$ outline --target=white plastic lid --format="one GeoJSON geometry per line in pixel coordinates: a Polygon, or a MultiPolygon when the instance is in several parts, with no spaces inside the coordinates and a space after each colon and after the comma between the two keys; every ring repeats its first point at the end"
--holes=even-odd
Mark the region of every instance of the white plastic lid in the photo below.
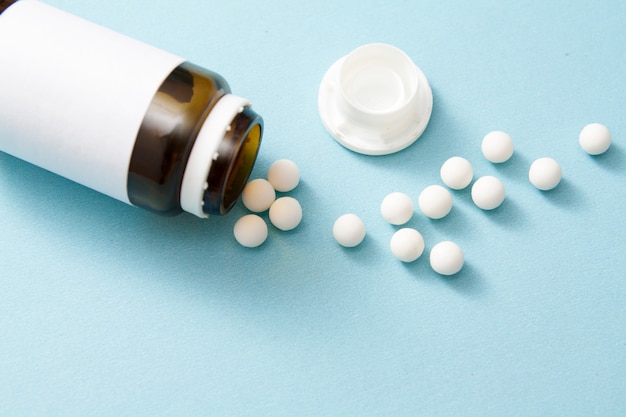
{"type": "Polygon", "coordinates": [[[432,110],[432,91],[424,74],[403,51],[391,45],[377,43],[361,46],[332,65],[323,78],[319,91],[318,102],[319,110],[322,121],[329,133],[342,145],[356,152],[371,155],[382,155],[397,152],[409,146],[421,136],[429,121],[432,110]]]}

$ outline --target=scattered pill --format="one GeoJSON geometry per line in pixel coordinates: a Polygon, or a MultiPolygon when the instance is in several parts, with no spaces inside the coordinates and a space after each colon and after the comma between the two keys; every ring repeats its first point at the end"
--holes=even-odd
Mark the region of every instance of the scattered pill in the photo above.
{"type": "Polygon", "coordinates": [[[354,247],[359,245],[363,240],[366,234],[365,226],[362,220],[355,214],[344,214],[336,220],[333,226],[333,236],[339,244],[345,247],[354,247]]]}
{"type": "Polygon", "coordinates": [[[257,247],[264,243],[268,235],[268,228],[266,223],[260,216],[253,214],[242,216],[235,224],[234,229],[234,234],[235,238],[240,245],[251,248],[257,247]]]}
{"type": "Polygon", "coordinates": [[[414,208],[412,200],[407,194],[399,192],[394,192],[387,195],[383,200],[381,207],[381,213],[384,219],[389,223],[395,225],[401,225],[407,223],[413,215],[414,208]]]}
{"type": "Polygon", "coordinates": [[[472,187],[471,192],[472,199],[476,206],[484,210],[493,210],[501,205],[505,198],[505,189],[502,183],[498,178],[491,176],[484,176],[477,180],[472,187]]]}
{"type": "Polygon", "coordinates": [[[555,188],[561,180],[562,176],[562,170],[558,162],[551,158],[544,157],[546,158],[539,158],[532,163],[529,172],[529,180],[534,186],[540,190],[546,191],[555,188]]]}
{"type": "Polygon", "coordinates": [[[460,190],[466,188],[471,182],[473,178],[473,169],[471,164],[467,159],[456,156],[455,157],[449,158],[442,166],[440,170],[440,176],[445,185],[454,190],[460,190]]]}
{"type": "Polygon", "coordinates": [[[291,197],[280,197],[271,206],[269,212],[269,217],[272,224],[277,228],[284,231],[288,231],[297,227],[300,223],[302,219],[302,209],[300,203],[295,199],[291,197]]]}
{"type": "Polygon", "coordinates": [[[424,250],[424,240],[421,234],[417,230],[410,228],[404,228],[395,232],[390,241],[390,247],[393,254],[396,258],[403,262],[412,262],[418,259],[422,254],[424,250]]]}
{"type": "Polygon", "coordinates": [[[462,250],[456,243],[449,241],[444,241],[435,245],[430,252],[430,263],[433,270],[442,275],[453,275],[459,272],[462,268],[464,264],[464,255],[462,250]]]}
{"type": "Polygon", "coordinates": [[[420,194],[418,200],[418,205],[423,214],[432,219],[440,219],[446,216],[452,209],[453,202],[451,193],[445,188],[439,185],[432,185],[425,188],[420,194]]]}
{"type": "Polygon", "coordinates": [[[487,134],[483,139],[481,148],[483,154],[488,161],[495,163],[502,163],[510,159],[514,151],[514,146],[512,138],[507,133],[500,131],[494,131],[487,134]]]}
{"type": "Polygon", "coordinates": [[[607,127],[598,123],[592,123],[583,128],[579,136],[579,143],[585,152],[591,155],[598,155],[607,151],[611,144],[611,134],[607,127]]]}
{"type": "Polygon", "coordinates": [[[283,192],[287,192],[296,188],[300,180],[300,172],[298,166],[293,161],[286,159],[282,159],[274,162],[270,167],[268,171],[268,180],[272,185],[276,191],[283,192]]]}
{"type": "Polygon", "coordinates": [[[269,209],[272,203],[275,201],[276,195],[274,188],[266,179],[256,179],[249,182],[244,188],[242,194],[242,200],[245,207],[254,212],[263,212],[269,209]]]}

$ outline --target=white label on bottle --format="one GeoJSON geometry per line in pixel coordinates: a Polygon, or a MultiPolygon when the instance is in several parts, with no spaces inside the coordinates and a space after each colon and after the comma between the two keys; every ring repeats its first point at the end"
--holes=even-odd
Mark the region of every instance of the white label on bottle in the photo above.
{"type": "Polygon", "coordinates": [[[128,168],[136,137],[151,100],[163,81],[183,60],[177,57],[34,0],[20,0],[0,15],[0,150],[8,153],[96,190],[128,203],[127,186],[128,168]]]}

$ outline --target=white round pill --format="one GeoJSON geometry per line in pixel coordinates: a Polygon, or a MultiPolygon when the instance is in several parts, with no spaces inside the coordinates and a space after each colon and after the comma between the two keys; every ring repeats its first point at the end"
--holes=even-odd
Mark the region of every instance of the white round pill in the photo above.
{"type": "Polygon", "coordinates": [[[280,230],[287,231],[294,229],[299,225],[302,219],[302,209],[300,203],[295,199],[291,197],[280,197],[271,206],[269,212],[269,217],[272,224],[280,230]]]}
{"type": "Polygon", "coordinates": [[[534,186],[540,190],[546,191],[555,188],[561,180],[562,176],[562,170],[558,162],[551,158],[544,157],[536,160],[532,163],[529,172],[529,180],[534,186]]]}
{"type": "Polygon", "coordinates": [[[471,192],[472,199],[476,206],[484,210],[493,210],[501,205],[505,198],[505,189],[501,181],[497,178],[493,176],[484,176],[477,180],[472,187],[471,192]]]}
{"type": "Polygon", "coordinates": [[[420,194],[418,200],[418,205],[423,214],[432,219],[440,219],[446,216],[452,210],[453,201],[451,193],[445,188],[439,185],[432,185],[425,188],[420,194]]]}
{"type": "Polygon", "coordinates": [[[442,275],[453,275],[459,272],[462,268],[464,264],[464,255],[462,250],[456,243],[449,241],[444,241],[435,245],[430,252],[430,263],[433,270],[442,275]]]}
{"type": "Polygon", "coordinates": [[[404,228],[395,232],[390,241],[390,247],[393,254],[396,258],[403,262],[412,262],[418,259],[422,254],[424,250],[424,240],[421,234],[417,230],[410,228],[404,228]]]}
{"type": "Polygon", "coordinates": [[[381,207],[381,213],[384,219],[389,223],[395,225],[401,225],[407,223],[413,215],[414,209],[413,203],[411,199],[407,194],[399,192],[394,192],[387,195],[383,200],[381,207]]]}
{"type": "Polygon", "coordinates": [[[363,240],[365,238],[366,232],[365,226],[362,220],[355,214],[344,214],[336,220],[333,226],[333,236],[339,244],[345,247],[354,247],[360,244],[363,240]]]}
{"type": "Polygon", "coordinates": [[[242,216],[235,224],[234,229],[234,234],[235,238],[240,245],[251,248],[257,247],[264,243],[268,235],[268,229],[267,225],[263,219],[257,215],[253,214],[242,216]]]}
{"type": "Polygon", "coordinates": [[[249,182],[244,188],[242,194],[242,200],[245,207],[254,212],[263,212],[269,209],[272,203],[275,201],[276,195],[274,188],[266,179],[256,179],[249,182]]]}
{"type": "Polygon", "coordinates": [[[445,185],[454,190],[460,190],[466,188],[471,182],[473,178],[473,169],[471,164],[467,159],[456,156],[455,157],[449,158],[442,166],[440,170],[440,176],[445,185]]]}
{"type": "Polygon", "coordinates": [[[293,161],[286,159],[282,159],[274,162],[270,167],[268,171],[268,180],[277,191],[282,192],[287,192],[293,190],[299,184],[300,178],[300,172],[298,166],[293,161]]]}
{"type": "Polygon", "coordinates": [[[481,148],[483,154],[488,161],[495,163],[502,163],[510,159],[514,151],[514,146],[512,138],[507,133],[500,131],[493,131],[484,136],[481,148]]]}
{"type": "Polygon", "coordinates": [[[607,151],[611,144],[611,134],[607,127],[598,123],[592,123],[583,128],[579,136],[579,143],[585,152],[591,155],[598,155],[607,151]]]}

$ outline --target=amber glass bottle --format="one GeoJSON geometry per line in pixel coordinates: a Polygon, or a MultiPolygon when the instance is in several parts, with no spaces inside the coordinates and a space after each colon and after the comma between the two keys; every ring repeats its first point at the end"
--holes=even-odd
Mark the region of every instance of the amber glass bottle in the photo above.
{"type": "Polygon", "coordinates": [[[238,199],[254,165],[261,141],[263,126],[262,118],[252,110],[248,101],[232,94],[226,81],[220,75],[192,64],[176,56],[119,34],[34,0],[0,0],[0,40],[0,45],[0,150],[13,155],[125,202],[164,215],[171,215],[186,211],[200,217],[226,213],[238,199]]]}

